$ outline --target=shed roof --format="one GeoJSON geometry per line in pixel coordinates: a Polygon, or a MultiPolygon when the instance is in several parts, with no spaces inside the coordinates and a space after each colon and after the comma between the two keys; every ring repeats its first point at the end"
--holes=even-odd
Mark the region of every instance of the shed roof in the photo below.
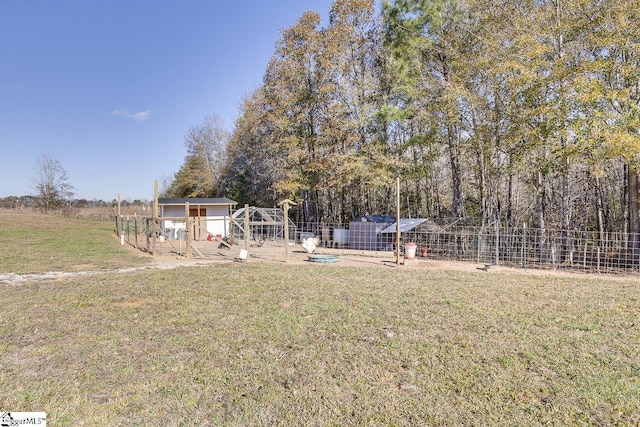
{"type": "MultiPolygon", "coordinates": [[[[415,218],[413,219],[400,219],[400,232],[406,232],[411,230],[417,227],[427,221],[427,219],[421,218],[415,218]]],[[[396,226],[397,222],[382,230],[381,233],[396,233],[396,226]]]]}
{"type": "Polygon", "coordinates": [[[391,223],[396,221],[396,218],[389,215],[367,215],[354,219],[356,220],[350,221],[353,222],[363,222],[384,223],[391,223]]]}
{"type": "Polygon", "coordinates": [[[213,205],[220,206],[237,205],[237,202],[226,198],[158,198],[158,205],[183,205],[186,203],[197,205],[213,205]]]}

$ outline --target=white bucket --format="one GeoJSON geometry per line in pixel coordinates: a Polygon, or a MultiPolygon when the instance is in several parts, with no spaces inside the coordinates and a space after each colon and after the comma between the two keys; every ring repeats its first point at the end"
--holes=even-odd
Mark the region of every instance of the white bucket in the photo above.
{"type": "Polygon", "coordinates": [[[404,245],[404,254],[405,252],[404,258],[407,259],[415,259],[417,246],[414,242],[410,242],[404,245]]]}

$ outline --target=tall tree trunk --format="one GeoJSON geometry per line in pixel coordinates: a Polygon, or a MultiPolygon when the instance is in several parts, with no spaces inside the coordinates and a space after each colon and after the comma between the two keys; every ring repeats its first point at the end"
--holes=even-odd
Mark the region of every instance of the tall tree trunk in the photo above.
{"type": "MultiPolygon", "coordinates": [[[[562,260],[572,263],[573,259],[573,246],[570,232],[569,231],[571,219],[570,205],[569,171],[570,167],[568,158],[566,156],[563,160],[562,187],[562,218],[561,222],[562,232],[562,260]]],[[[565,151],[567,143],[566,138],[561,137],[561,145],[565,151]]]]}
{"type": "Polygon", "coordinates": [[[479,195],[480,211],[483,222],[488,218],[489,214],[487,192],[487,184],[485,164],[485,160],[481,148],[479,148],[477,152],[478,159],[479,181],[479,195]]]}
{"type": "Polygon", "coordinates": [[[460,162],[457,143],[456,145],[456,138],[450,125],[447,128],[448,147],[450,164],[452,179],[452,210],[456,218],[462,218],[464,215],[462,196],[461,173],[460,162]]]}
{"type": "Polygon", "coordinates": [[[508,173],[507,184],[507,211],[506,216],[507,214],[507,220],[508,224],[513,224],[513,173],[510,169],[508,173]]]}
{"type": "Polygon", "coordinates": [[[537,194],[538,199],[537,204],[538,226],[540,234],[538,243],[540,257],[541,261],[545,262],[547,257],[546,236],[546,226],[545,222],[546,208],[546,194],[544,178],[544,174],[540,171],[538,171],[536,180],[537,194]]]}
{"type": "Polygon", "coordinates": [[[634,260],[637,259],[640,246],[639,234],[640,232],[640,222],[638,198],[639,194],[639,189],[638,172],[636,168],[629,165],[627,166],[628,196],[629,238],[628,247],[632,252],[634,260]]]}
{"type": "Polygon", "coordinates": [[[623,220],[622,229],[625,233],[624,242],[625,247],[628,247],[629,243],[628,233],[630,232],[629,221],[629,177],[628,179],[629,171],[629,166],[625,163],[623,167],[623,184],[622,201],[623,213],[622,211],[623,220]]]}
{"type": "Polygon", "coordinates": [[[306,223],[310,222],[310,208],[309,191],[304,189],[303,193],[303,197],[302,216],[302,222],[306,224],[306,223]]]}
{"type": "Polygon", "coordinates": [[[595,177],[595,183],[596,209],[596,214],[598,231],[599,235],[598,240],[601,241],[604,237],[605,228],[604,225],[604,208],[602,191],[599,177],[595,177]]]}

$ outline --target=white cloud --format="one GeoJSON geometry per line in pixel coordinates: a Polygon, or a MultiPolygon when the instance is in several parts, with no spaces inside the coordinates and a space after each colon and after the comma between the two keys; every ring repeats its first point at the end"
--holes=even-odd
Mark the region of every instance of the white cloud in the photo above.
{"type": "Polygon", "coordinates": [[[118,116],[122,116],[130,118],[136,121],[141,122],[145,121],[150,118],[151,113],[152,112],[148,110],[135,113],[130,113],[125,109],[121,110],[114,110],[111,115],[118,116]]]}

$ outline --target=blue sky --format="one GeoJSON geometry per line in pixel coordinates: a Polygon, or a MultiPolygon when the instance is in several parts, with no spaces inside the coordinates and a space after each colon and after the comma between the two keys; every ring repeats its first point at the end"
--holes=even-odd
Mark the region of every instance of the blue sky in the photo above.
{"type": "Polygon", "coordinates": [[[107,0],[0,0],[0,182],[0,197],[25,195],[34,193],[32,181],[38,160],[44,153],[59,161],[67,171],[78,198],[113,200],[120,194],[122,199],[153,199],[153,179],[171,178],[183,162],[185,154],[184,137],[190,127],[199,124],[208,115],[219,115],[231,131],[243,98],[260,85],[264,71],[282,30],[291,26],[307,9],[320,12],[325,26],[332,0],[107,0]]]}

